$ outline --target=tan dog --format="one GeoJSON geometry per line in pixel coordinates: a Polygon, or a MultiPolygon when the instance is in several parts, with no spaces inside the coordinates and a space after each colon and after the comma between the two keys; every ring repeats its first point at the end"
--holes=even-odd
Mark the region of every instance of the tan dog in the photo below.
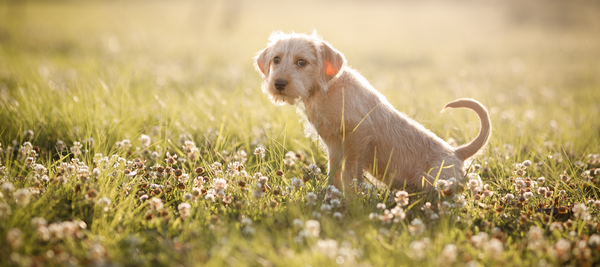
{"type": "Polygon", "coordinates": [[[332,182],[339,188],[349,184],[355,178],[361,181],[364,170],[392,188],[416,191],[430,188],[436,179],[447,179],[454,177],[461,182],[464,175],[464,161],[472,156],[485,146],[491,133],[491,123],[485,107],[475,100],[467,99],[460,99],[447,104],[445,108],[471,108],[477,113],[481,121],[481,130],[478,136],[471,142],[458,148],[452,147],[423,126],[397,110],[356,71],[348,67],[344,55],[315,34],[309,35],[304,34],[273,32],[265,49],[259,52],[255,59],[255,66],[263,78],[262,89],[275,104],[296,104],[305,111],[308,120],[326,146],[329,159],[329,174],[332,182]]]}

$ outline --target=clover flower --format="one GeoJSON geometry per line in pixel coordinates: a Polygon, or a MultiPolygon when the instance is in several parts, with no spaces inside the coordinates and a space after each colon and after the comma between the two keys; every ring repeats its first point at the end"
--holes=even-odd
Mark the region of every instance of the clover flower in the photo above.
{"type": "Polygon", "coordinates": [[[142,147],[142,148],[146,148],[150,146],[151,142],[151,140],[150,136],[143,134],[139,137],[138,141],[139,140],[142,147]]]}
{"type": "Polygon", "coordinates": [[[308,168],[309,174],[313,175],[317,175],[321,173],[321,170],[316,164],[312,163],[310,164],[309,164],[308,168]]]}
{"type": "Polygon", "coordinates": [[[7,242],[12,248],[14,250],[18,249],[22,244],[22,237],[21,239],[22,234],[21,230],[17,228],[12,228],[7,232],[6,236],[6,240],[7,242]]]}
{"type": "Polygon", "coordinates": [[[293,185],[296,190],[297,190],[301,187],[303,186],[303,182],[302,179],[300,179],[295,177],[294,176],[291,180],[292,187],[293,185]]]}
{"type": "Polygon", "coordinates": [[[107,197],[103,197],[99,199],[98,200],[96,203],[98,205],[102,207],[103,207],[103,209],[106,213],[109,209],[109,205],[111,204],[111,200],[107,197]]]}
{"type": "Polygon", "coordinates": [[[409,194],[405,191],[398,191],[395,196],[395,201],[398,205],[403,207],[408,205],[409,201],[409,194]]]}
{"type": "Polygon", "coordinates": [[[456,261],[457,255],[457,249],[456,245],[452,244],[448,244],[444,246],[439,258],[438,259],[438,263],[441,265],[451,265],[456,261]]]}
{"type": "Polygon", "coordinates": [[[485,253],[495,259],[497,259],[501,258],[504,251],[504,249],[503,245],[501,241],[495,238],[492,238],[492,239],[485,243],[484,245],[484,249],[485,253]]]}
{"type": "Polygon", "coordinates": [[[266,151],[263,147],[259,146],[254,150],[254,154],[261,158],[261,159],[265,157],[265,153],[266,151]]]}
{"type": "Polygon", "coordinates": [[[308,235],[312,237],[317,237],[320,235],[321,227],[320,222],[316,220],[314,220],[310,219],[312,220],[307,220],[305,223],[305,229],[308,235]]]}
{"type": "Polygon", "coordinates": [[[29,204],[30,202],[30,194],[29,190],[24,188],[21,188],[16,190],[13,196],[16,203],[20,206],[25,206],[29,204]]]}
{"type": "Polygon", "coordinates": [[[409,245],[409,251],[408,256],[413,259],[416,260],[423,260],[426,256],[425,252],[427,251],[427,244],[424,242],[420,240],[413,240],[409,245]]]}
{"type": "Polygon", "coordinates": [[[312,192],[308,192],[306,196],[306,204],[310,206],[315,206],[316,204],[317,199],[317,195],[316,194],[312,192]]]}
{"type": "Polygon", "coordinates": [[[183,219],[188,218],[191,214],[191,206],[189,203],[185,202],[184,202],[180,204],[179,204],[177,208],[180,213],[180,217],[183,219]]]}
{"type": "Polygon", "coordinates": [[[0,202],[0,219],[4,219],[11,215],[12,211],[10,205],[4,202],[0,202]]]}

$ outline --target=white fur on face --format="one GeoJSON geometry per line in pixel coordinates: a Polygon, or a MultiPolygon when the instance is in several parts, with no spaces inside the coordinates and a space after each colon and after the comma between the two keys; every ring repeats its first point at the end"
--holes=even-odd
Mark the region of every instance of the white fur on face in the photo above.
{"type": "Polygon", "coordinates": [[[319,61],[317,39],[306,35],[286,35],[280,36],[273,34],[270,39],[268,47],[263,50],[256,60],[256,65],[263,75],[264,79],[261,88],[264,93],[267,94],[272,102],[279,105],[288,104],[294,104],[297,100],[304,99],[308,99],[317,87],[316,80],[322,64],[319,61]],[[278,90],[275,86],[275,80],[282,80],[288,82],[283,90],[278,90]],[[302,66],[297,65],[300,59],[306,61],[306,65],[302,66]],[[281,60],[277,65],[273,60],[277,57],[281,60]]]}

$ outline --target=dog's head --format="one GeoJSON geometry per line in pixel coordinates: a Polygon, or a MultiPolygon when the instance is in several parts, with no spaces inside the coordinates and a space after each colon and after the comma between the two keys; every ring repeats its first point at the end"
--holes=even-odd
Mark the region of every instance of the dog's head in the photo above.
{"type": "Polygon", "coordinates": [[[254,65],[264,79],[261,88],[275,104],[294,104],[296,100],[308,100],[316,91],[326,94],[329,87],[328,83],[337,76],[346,63],[344,56],[314,32],[310,35],[294,33],[288,34],[280,32],[273,32],[269,38],[269,42],[266,48],[259,52],[255,59],[254,65]]]}

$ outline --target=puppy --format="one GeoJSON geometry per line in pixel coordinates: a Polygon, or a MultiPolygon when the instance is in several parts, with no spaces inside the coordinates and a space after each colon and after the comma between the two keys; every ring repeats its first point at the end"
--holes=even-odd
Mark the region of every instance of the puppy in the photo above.
{"type": "Polygon", "coordinates": [[[310,35],[293,33],[272,32],[267,47],[258,53],[254,63],[263,78],[261,89],[276,105],[297,104],[305,114],[310,126],[314,129],[327,148],[329,175],[330,182],[340,188],[346,187],[355,179],[362,183],[364,170],[394,189],[403,189],[413,192],[431,189],[436,179],[449,179],[453,177],[461,181],[464,175],[464,162],[485,147],[491,134],[491,123],[486,108],[477,101],[470,99],[461,99],[448,103],[444,108],[469,108],[477,113],[481,121],[481,129],[479,135],[471,142],[457,148],[452,147],[423,126],[397,110],[355,70],[348,67],[344,55],[314,33],[310,35]]]}

